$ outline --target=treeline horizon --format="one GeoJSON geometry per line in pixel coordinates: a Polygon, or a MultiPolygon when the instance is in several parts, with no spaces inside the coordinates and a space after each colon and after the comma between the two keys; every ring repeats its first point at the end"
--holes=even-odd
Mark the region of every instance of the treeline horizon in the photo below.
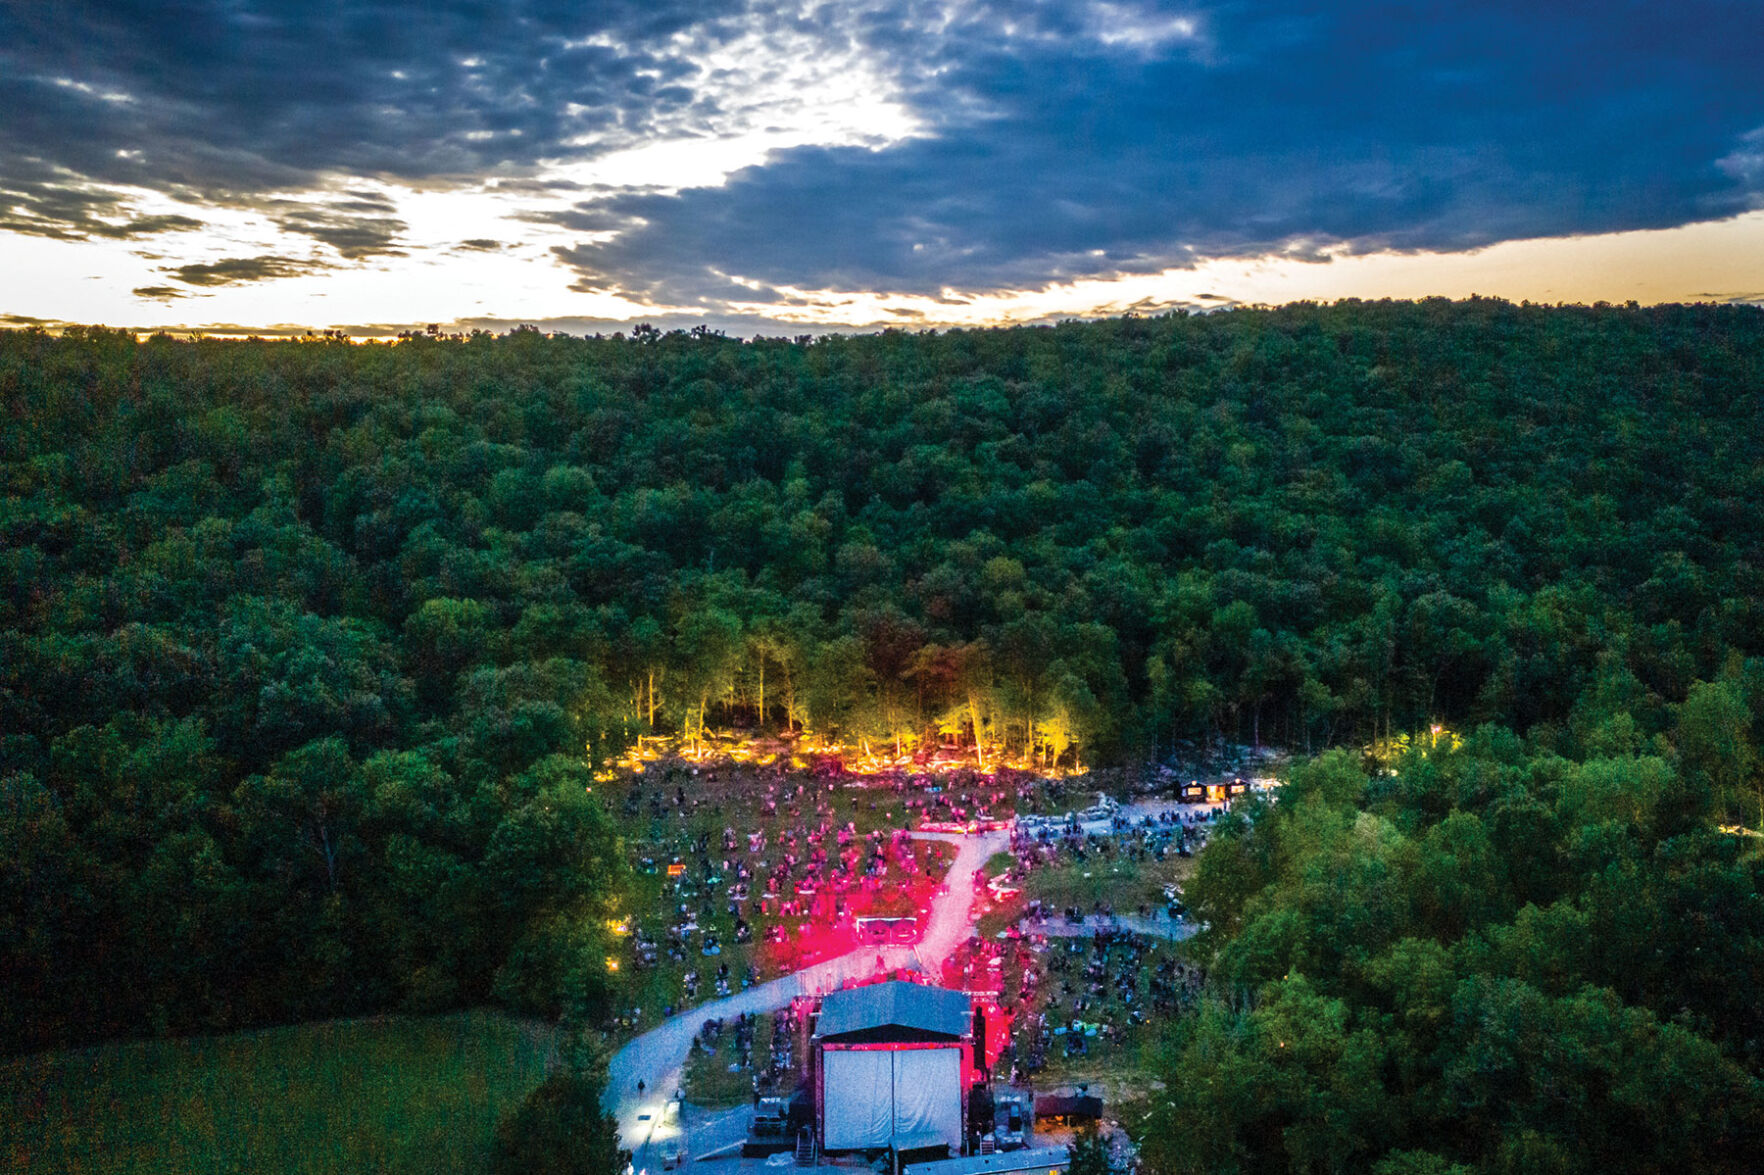
{"type": "MultiPolygon", "coordinates": [[[[541,1009],[605,983],[577,965],[617,878],[572,881],[582,858],[613,860],[615,831],[585,790],[592,772],[640,734],[725,725],[793,726],[879,746],[975,739],[1039,764],[1121,764],[1216,739],[1322,749],[1445,724],[1498,723],[1568,757],[1600,751],[1614,737],[1667,753],[1678,708],[1701,682],[1759,708],[1764,312],[1748,307],[1533,307],[1484,300],[1316,304],[1027,328],[740,342],[706,330],[593,340],[518,332],[372,346],[151,338],[97,328],[1,332],[0,813],[7,852],[0,980],[18,995],[2,1034],[7,1048],[142,1030],[180,1031],[389,1006],[433,1008],[490,997],[541,1009]],[[1611,698],[1631,724],[1612,734],[1611,698]]],[[[1757,819],[1752,775],[1727,778],[1711,801],[1723,820],[1757,819]]]]}

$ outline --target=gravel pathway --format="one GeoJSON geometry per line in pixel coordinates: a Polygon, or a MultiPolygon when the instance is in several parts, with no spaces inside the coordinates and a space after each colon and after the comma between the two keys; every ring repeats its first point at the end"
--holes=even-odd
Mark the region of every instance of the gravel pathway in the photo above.
{"type": "Polygon", "coordinates": [[[1100,915],[1087,915],[1081,923],[1071,923],[1062,917],[1043,920],[1025,919],[1018,924],[1024,934],[1038,934],[1053,938],[1091,937],[1100,929],[1123,930],[1178,941],[1186,940],[1198,932],[1198,927],[1187,919],[1149,918],[1134,914],[1100,915]]]}

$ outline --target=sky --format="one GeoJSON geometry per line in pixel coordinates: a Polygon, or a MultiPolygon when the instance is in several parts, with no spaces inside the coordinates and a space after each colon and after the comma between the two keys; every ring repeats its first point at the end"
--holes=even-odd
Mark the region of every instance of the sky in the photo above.
{"type": "Polygon", "coordinates": [[[977,325],[1348,297],[1492,296],[1546,302],[1764,301],[1764,4],[1756,0],[1165,3],[1160,0],[857,0],[845,3],[669,0],[0,0],[0,325],[84,323],[270,335],[331,328],[371,337],[422,327],[506,329],[522,322],[574,333],[701,324],[742,336],[977,325]]]}

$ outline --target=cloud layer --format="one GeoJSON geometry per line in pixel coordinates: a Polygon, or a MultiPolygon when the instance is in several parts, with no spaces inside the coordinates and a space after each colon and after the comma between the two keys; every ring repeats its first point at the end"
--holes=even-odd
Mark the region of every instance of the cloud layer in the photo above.
{"type": "Polygon", "coordinates": [[[1203,257],[1339,248],[1465,250],[1508,239],[1655,228],[1732,215],[1755,205],[1764,181],[1751,131],[1764,117],[1764,10],[1736,5],[1675,7],[1665,28],[1658,8],[1616,4],[1579,19],[1538,17],[1538,7],[1465,6],[1454,16],[1438,6],[1361,6],[1311,21],[1264,5],[1197,16],[1205,51],[1124,54],[1047,37],[996,45],[975,29],[938,42],[938,67],[919,100],[979,109],[976,117],[881,150],[807,147],[783,153],[719,186],[666,195],[633,194],[592,205],[597,216],[625,216],[641,226],[566,254],[588,283],[623,282],[659,296],[690,285],[716,292],[711,270],[775,286],[932,292],[1161,269],[1203,257]]]}
{"type": "MultiPolygon", "coordinates": [[[[168,281],[208,288],[446,254],[500,259],[523,238],[564,268],[557,286],[676,308],[782,307],[829,290],[941,295],[1167,269],[1217,257],[1472,249],[1505,240],[1656,228],[1726,217],[1760,206],[1764,185],[1764,6],[1720,0],[1659,4],[1135,3],[972,0],[708,4],[669,0],[512,0],[423,4],[359,0],[69,0],[0,8],[0,231],[66,240],[152,241],[168,281]],[[659,143],[716,145],[767,134],[785,145],[734,171],[679,184],[579,182],[583,169],[659,143]],[[488,191],[526,206],[505,220],[426,242],[395,191],[488,191]],[[244,210],[278,235],[248,244],[205,237],[209,216],[244,210]]],[[[178,289],[158,282],[137,292],[163,302],[178,289]]]]}

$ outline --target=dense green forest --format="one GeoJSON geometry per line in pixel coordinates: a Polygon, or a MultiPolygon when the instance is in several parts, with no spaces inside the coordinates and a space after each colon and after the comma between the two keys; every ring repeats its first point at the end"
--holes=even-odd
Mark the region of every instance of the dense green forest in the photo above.
{"type": "Polygon", "coordinates": [[[1382,1175],[1467,1175],[1471,1172],[1757,1172],[1764,1143],[1764,858],[1757,841],[1712,829],[1712,796],[1737,730],[1717,686],[1704,686],[1679,714],[1672,757],[1612,749],[1577,761],[1527,745],[1506,730],[1488,726],[1457,748],[1413,752],[1389,771],[1367,775],[1359,755],[1337,750],[1295,771],[1277,806],[1253,805],[1233,813],[1202,857],[1188,896],[1212,928],[1203,939],[1215,994],[1175,1024],[1145,1157],[1153,1170],[1171,1174],[1358,1171],[1382,1175]]]}
{"type": "Polygon", "coordinates": [[[597,768],[640,733],[732,725],[798,729],[903,748],[960,739],[1043,765],[1136,761],[1217,739],[1322,749],[1446,723],[1497,722],[1560,755],[1681,754],[1674,737],[1691,698],[1725,709],[1735,752],[1710,775],[1709,816],[1760,823],[1756,745],[1764,647],[1764,312],[1741,307],[1557,308],[1438,301],[1307,306],[1008,330],[739,341],[706,330],[583,340],[522,331],[371,345],[136,338],[103,329],[0,332],[0,982],[4,1047],[497,999],[527,1009],[597,999],[600,916],[620,888],[615,828],[587,789],[597,768]]]}

